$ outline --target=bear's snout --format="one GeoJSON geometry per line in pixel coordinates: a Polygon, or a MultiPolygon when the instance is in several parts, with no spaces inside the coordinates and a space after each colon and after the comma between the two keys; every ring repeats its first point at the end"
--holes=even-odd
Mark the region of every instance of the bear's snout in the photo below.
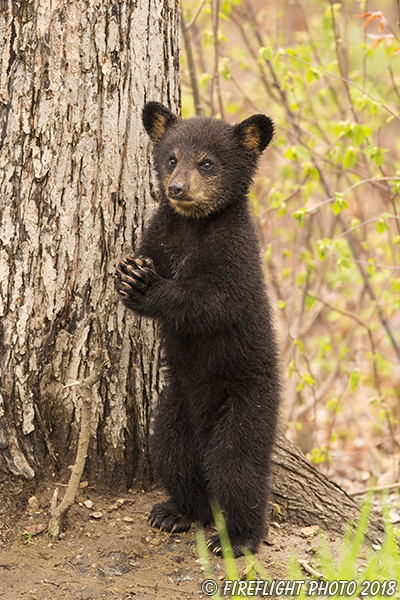
{"type": "Polygon", "coordinates": [[[183,182],[178,180],[179,181],[174,181],[169,184],[168,189],[168,193],[171,198],[179,198],[183,196],[187,193],[187,186],[183,182]]]}

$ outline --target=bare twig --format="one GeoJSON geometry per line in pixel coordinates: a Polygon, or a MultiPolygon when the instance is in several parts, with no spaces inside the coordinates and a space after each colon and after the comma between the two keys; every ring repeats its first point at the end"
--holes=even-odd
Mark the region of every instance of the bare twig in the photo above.
{"type": "Polygon", "coordinates": [[[331,15],[332,27],[334,35],[335,46],[337,59],[339,70],[344,87],[347,96],[348,104],[353,114],[354,122],[359,122],[358,116],[354,108],[353,100],[351,96],[347,75],[345,71],[344,59],[342,49],[342,43],[340,35],[338,30],[338,26],[336,22],[334,4],[333,0],[330,0],[331,10],[331,15]]]}
{"type": "MultiPolygon", "coordinates": [[[[188,64],[188,68],[195,112],[196,117],[200,117],[204,115],[201,101],[195,64],[190,36],[188,30],[190,25],[194,23],[195,18],[192,19],[189,25],[186,22],[184,16],[182,8],[181,11],[181,28],[185,49],[188,64]]],[[[195,15],[196,19],[199,15],[195,15]]],[[[199,12],[199,13],[202,7],[201,5],[199,12]]]]}
{"type": "Polygon", "coordinates": [[[188,31],[193,24],[194,24],[203,8],[205,4],[206,0],[202,0],[202,1],[198,9],[192,18],[187,24],[187,29],[188,31]]]}
{"type": "Polygon", "coordinates": [[[397,18],[398,16],[397,25],[400,30],[400,0],[397,0],[397,18]]]}
{"type": "Polygon", "coordinates": [[[324,575],[321,573],[312,568],[304,559],[298,559],[299,564],[302,566],[304,570],[318,579],[326,579],[324,575]]]}
{"type": "Polygon", "coordinates": [[[210,101],[213,114],[215,113],[214,104],[214,91],[216,92],[218,103],[218,109],[222,119],[224,119],[224,111],[220,87],[219,66],[219,43],[218,34],[219,16],[220,0],[213,0],[212,5],[212,22],[214,41],[214,67],[211,88],[211,96],[210,101]]]}
{"type": "Polygon", "coordinates": [[[49,531],[54,538],[59,537],[62,522],[75,499],[86,460],[90,438],[90,423],[92,399],[92,388],[101,378],[104,369],[106,364],[99,355],[94,362],[94,368],[90,375],[81,382],[80,386],[80,395],[82,400],[81,419],[81,424],[78,443],[78,448],[75,463],[71,468],[71,473],[69,482],[63,499],[57,507],[58,492],[58,488],[55,489],[51,503],[50,511],[51,515],[49,526],[49,531]]]}
{"type": "MultiPolygon", "coordinates": [[[[360,186],[364,184],[374,183],[378,183],[382,181],[400,181],[400,177],[393,176],[391,177],[373,177],[365,179],[358,181],[346,189],[341,193],[341,197],[346,194],[360,186]]],[[[314,211],[321,206],[332,202],[337,198],[334,196],[324,200],[316,204],[311,207],[306,209],[306,213],[310,213],[314,211]]]]}

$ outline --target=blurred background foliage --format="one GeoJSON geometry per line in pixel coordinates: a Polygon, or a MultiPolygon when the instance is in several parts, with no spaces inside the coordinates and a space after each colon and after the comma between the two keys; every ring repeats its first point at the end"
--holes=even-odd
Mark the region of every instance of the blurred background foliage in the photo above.
{"type": "Polygon", "coordinates": [[[182,106],[184,118],[201,115],[220,117],[234,123],[256,112],[272,116],[276,126],[275,140],[265,153],[250,197],[263,245],[266,274],[274,304],[282,351],[283,370],[286,382],[282,422],[284,432],[303,449],[311,461],[351,492],[365,488],[372,474],[377,475],[379,485],[388,485],[400,478],[400,167],[400,34],[397,2],[382,0],[332,2],[292,0],[183,0],[182,106]]]}

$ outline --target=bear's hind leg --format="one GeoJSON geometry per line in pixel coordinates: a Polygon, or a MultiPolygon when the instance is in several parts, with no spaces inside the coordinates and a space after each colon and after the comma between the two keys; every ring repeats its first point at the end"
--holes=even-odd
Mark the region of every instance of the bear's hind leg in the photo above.
{"type": "Polygon", "coordinates": [[[155,418],[154,431],[150,441],[150,450],[151,462],[157,478],[170,494],[170,500],[155,505],[150,516],[150,525],[169,531],[181,532],[189,529],[192,522],[200,522],[206,524],[212,522],[212,517],[206,483],[201,465],[201,450],[196,440],[196,435],[183,395],[175,385],[170,385],[165,389],[159,404],[155,418]]]}
{"type": "MultiPolygon", "coordinates": [[[[240,556],[244,546],[252,552],[256,552],[261,539],[266,530],[266,513],[270,459],[275,430],[275,416],[272,409],[267,422],[264,415],[258,416],[258,406],[244,403],[237,393],[227,403],[225,412],[216,425],[205,455],[205,472],[209,483],[210,495],[219,505],[223,513],[232,549],[235,557],[240,556]]],[[[221,543],[217,533],[209,538],[207,543],[210,550],[217,554],[221,554],[221,543]]]]}

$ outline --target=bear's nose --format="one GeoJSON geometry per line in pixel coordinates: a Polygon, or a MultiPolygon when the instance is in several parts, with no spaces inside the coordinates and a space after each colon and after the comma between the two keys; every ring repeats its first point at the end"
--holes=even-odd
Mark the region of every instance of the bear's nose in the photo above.
{"type": "Polygon", "coordinates": [[[175,198],[176,198],[183,195],[185,191],[185,187],[183,183],[179,181],[173,181],[168,187],[168,192],[170,197],[175,198]]]}

